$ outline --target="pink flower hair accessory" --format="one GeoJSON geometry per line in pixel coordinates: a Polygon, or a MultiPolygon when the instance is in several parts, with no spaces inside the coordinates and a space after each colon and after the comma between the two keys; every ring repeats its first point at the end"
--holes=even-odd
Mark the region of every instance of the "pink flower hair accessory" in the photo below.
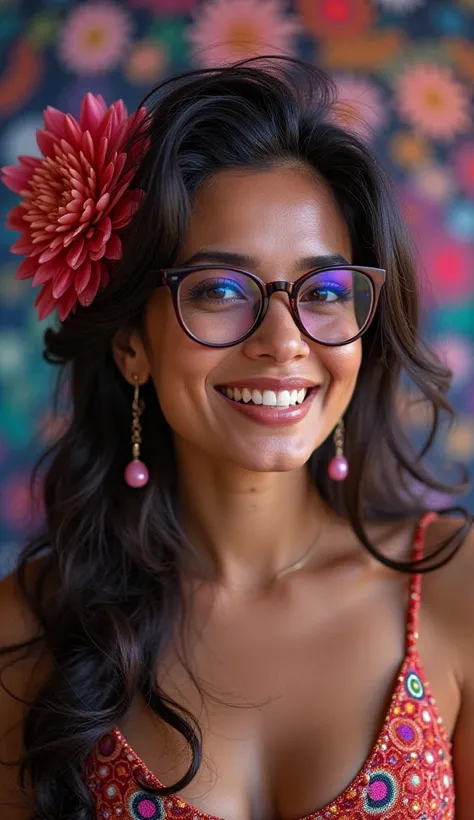
{"type": "Polygon", "coordinates": [[[22,234],[11,248],[12,253],[26,256],[15,273],[15,279],[32,279],[32,286],[43,286],[34,303],[41,321],[57,307],[62,322],[78,304],[89,307],[99,290],[107,285],[110,275],[110,266],[122,257],[121,232],[130,222],[138,207],[143,192],[131,187],[137,164],[137,150],[125,151],[128,140],[135,136],[147,113],[143,107],[130,117],[122,100],[118,100],[108,108],[102,96],[88,93],[82,103],[79,120],[50,106],[44,111],[44,130],[37,129],[37,143],[44,158],[19,156],[20,165],[3,167],[1,171],[3,184],[22,197],[22,202],[8,213],[6,226],[22,234]]]}

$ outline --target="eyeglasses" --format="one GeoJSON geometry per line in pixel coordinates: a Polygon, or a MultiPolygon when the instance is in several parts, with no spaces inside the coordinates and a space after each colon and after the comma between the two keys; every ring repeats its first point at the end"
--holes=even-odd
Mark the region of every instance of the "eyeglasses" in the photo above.
{"type": "Polygon", "coordinates": [[[291,314],[299,330],[312,340],[327,346],[339,346],[353,342],[365,333],[373,319],[386,273],[383,269],[350,265],[321,268],[305,274],[294,282],[278,281],[266,283],[253,273],[230,267],[213,264],[162,269],[160,285],[166,285],[170,290],[177,319],[188,336],[196,342],[209,347],[230,347],[247,339],[261,324],[268,310],[272,293],[283,292],[288,294],[291,314]]]}

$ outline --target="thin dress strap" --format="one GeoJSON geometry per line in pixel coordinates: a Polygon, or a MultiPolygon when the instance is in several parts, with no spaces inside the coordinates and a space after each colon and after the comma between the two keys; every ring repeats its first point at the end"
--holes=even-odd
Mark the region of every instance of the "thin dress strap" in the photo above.
{"type": "MultiPolygon", "coordinates": [[[[421,592],[422,574],[418,573],[414,573],[411,577],[410,582],[410,595],[408,613],[407,636],[407,652],[411,654],[416,650],[419,633],[419,616],[421,601],[421,592]]],[[[413,544],[412,557],[412,561],[418,561],[422,559],[423,555],[427,529],[432,522],[437,519],[438,515],[434,512],[426,512],[420,519],[416,527],[413,544]]]]}

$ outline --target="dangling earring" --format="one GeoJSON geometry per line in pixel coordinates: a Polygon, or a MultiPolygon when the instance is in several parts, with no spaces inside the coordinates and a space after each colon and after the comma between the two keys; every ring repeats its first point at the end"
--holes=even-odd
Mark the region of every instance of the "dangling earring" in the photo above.
{"type": "Polygon", "coordinates": [[[124,472],[124,478],[126,483],[133,488],[139,488],[146,485],[149,479],[149,474],[146,465],[140,460],[141,428],[139,419],[144,407],[143,402],[139,403],[139,391],[138,374],[133,376],[135,382],[134,393],[134,397],[132,405],[132,437],[131,435],[133,460],[127,466],[124,472]]]}
{"type": "Polygon", "coordinates": [[[342,418],[337,425],[334,434],[334,442],[336,450],[336,454],[331,460],[328,465],[328,476],[334,481],[343,481],[347,478],[349,470],[348,462],[343,453],[344,441],[344,423],[342,418]]]}

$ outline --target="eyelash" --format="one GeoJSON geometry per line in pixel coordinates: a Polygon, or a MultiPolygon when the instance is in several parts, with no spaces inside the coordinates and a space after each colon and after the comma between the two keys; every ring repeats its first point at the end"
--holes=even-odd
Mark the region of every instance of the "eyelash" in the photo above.
{"type": "Polygon", "coordinates": [[[204,284],[194,286],[189,292],[189,296],[195,298],[203,295],[206,289],[216,289],[226,287],[231,287],[236,290],[237,296],[240,290],[240,295],[245,296],[245,294],[233,280],[225,279],[216,279],[214,280],[209,280],[204,287],[204,284]]]}

